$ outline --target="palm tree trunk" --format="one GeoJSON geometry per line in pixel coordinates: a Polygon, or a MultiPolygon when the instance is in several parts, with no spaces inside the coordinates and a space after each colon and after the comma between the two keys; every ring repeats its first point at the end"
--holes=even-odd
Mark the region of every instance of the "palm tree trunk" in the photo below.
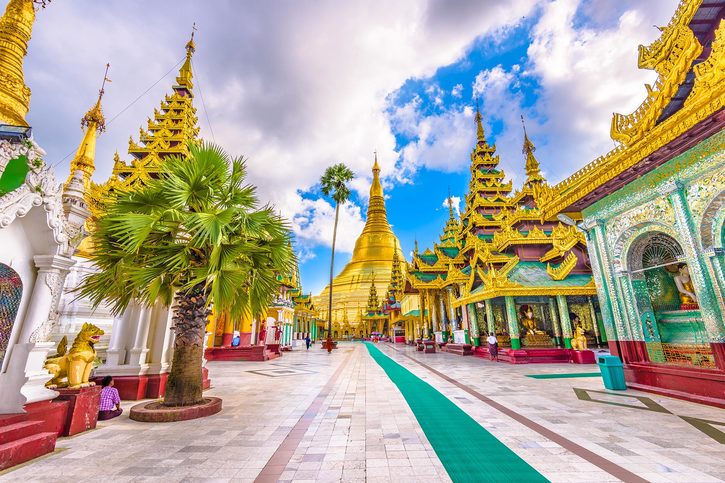
{"type": "Polygon", "coordinates": [[[185,293],[180,293],[175,297],[176,303],[174,309],[173,322],[176,335],[174,343],[174,351],[171,369],[165,392],[164,405],[169,406],[185,406],[199,404],[204,401],[203,397],[202,356],[205,328],[210,311],[207,306],[207,295],[202,287],[198,286],[185,293]]]}
{"type": "Polygon", "coordinates": [[[333,285],[334,265],[334,261],[336,238],[336,233],[338,224],[339,208],[339,203],[336,203],[335,219],[333,232],[332,249],[330,269],[329,297],[328,310],[328,326],[327,349],[329,354],[332,350],[333,346],[332,335],[332,305],[333,285]]]}

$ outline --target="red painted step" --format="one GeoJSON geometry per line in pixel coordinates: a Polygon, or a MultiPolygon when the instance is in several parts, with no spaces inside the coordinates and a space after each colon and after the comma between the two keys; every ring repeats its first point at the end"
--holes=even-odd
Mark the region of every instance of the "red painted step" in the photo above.
{"type": "Polygon", "coordinates": [[[4,426],[14,424],[14,423],[26,421],[28,418],[26,413],[18,413],[16,414],[0,415],[0,429],[4,426]]]}
{"type": "Polygon", "coordinates": [[[0,445],[0,471],[28,461],[54,451],[57,435],[53,432],[43,432],[0,445]]]}
{"type": "Polygon", "coordinates": [[[4,426],[0,426],[0,445],[1,445],[27,437],[42,432],[43,425],[43,421],[24,421],[4,426]]]}

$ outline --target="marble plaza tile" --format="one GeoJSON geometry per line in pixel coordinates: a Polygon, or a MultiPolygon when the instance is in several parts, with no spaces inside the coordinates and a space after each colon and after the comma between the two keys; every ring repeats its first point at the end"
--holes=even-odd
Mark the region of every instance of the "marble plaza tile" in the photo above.
{"type": "MultiPolygon", "coordinates": [[[[451,480],[400,392],[361,344],[343,344],[331,354],[295,350],[272,362],[211,362],[208,366],[214,387],[205,394],[223,397],[225,407],[220,414],[199,420],[168,424],[146,424],[129,421],[127,414],[132,403],[123,403],[125,412],[120,418],[99,424],[96,430],[57,441],[60,451],[0,475],[0,481],[61,481],[254,481],[272,460],[280,481],[393,481],[397,483],[451,480]],[[280,449],[298,423],[338,368],[342,368],[312,417],[292,446],[280,449]],[[259,371],[300,368],[291,376],[270,377],[259,371]],[[78,461],[104,462],[103,466],[76,467],[78,461]],[[280,465],[275,455],[289,455],[280,465]]],[[[424,355],[403,347],[401,353],[381,344],[382,351],[436,388],[551,481],[617,481],[615,477],[403,356],[414,357],[550,430],[651,481],[725,481],[725,448],[678,416],[725,422],[722,410],[629,390],[625,394],[648,399],[670,412],[651,411],[640,399],[590,392],[600,402],[580,400],[573,390],[603,391],[600,378],[538,380],[524,376],[541,373],[589,372],[592,368],[572,365],[509,365],[443,353],[424,355]]]]}

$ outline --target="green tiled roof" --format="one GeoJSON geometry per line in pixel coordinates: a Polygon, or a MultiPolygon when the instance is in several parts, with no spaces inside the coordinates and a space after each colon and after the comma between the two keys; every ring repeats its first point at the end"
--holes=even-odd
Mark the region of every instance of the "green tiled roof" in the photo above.
{"type": "Polygon", "coordinates": [[[458,248],[452,247],[440,247],[440,250],[447,256],[451,258],[455,258],[458,254],[459,252],[458,248]]]}
{"type": "Polygon", "coordinates": [[[419,254],[420,259],[424,261],[425,263],[429,265],[433,265],[437,262],[438,258],[437,255],[433,254],[428,255],[424,254],[419,254]]]}
{"type": "Polygon", "coordinates": [[[587,285],[591,280],[591,276],[583,274],[573,274],[560,281],[553,280],[546,271],[546,264],[540,262],[530,261],[528,262],[519,262],[508,275],[509,279],[524,286],[539,287],[574,287],[587,285]]]}

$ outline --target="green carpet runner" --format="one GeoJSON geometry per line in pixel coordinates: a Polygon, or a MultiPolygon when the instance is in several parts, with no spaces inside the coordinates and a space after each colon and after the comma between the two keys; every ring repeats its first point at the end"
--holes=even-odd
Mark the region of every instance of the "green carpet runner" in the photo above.
{"type": "Polygon", "coordinates": [[[467,414],[433,387],[391,359],[370,343],[366,343],[370,355],[378,363],[401,392],[451,479],[456,482],[539,482],[548,480],[492,435],[467,414]]]}

